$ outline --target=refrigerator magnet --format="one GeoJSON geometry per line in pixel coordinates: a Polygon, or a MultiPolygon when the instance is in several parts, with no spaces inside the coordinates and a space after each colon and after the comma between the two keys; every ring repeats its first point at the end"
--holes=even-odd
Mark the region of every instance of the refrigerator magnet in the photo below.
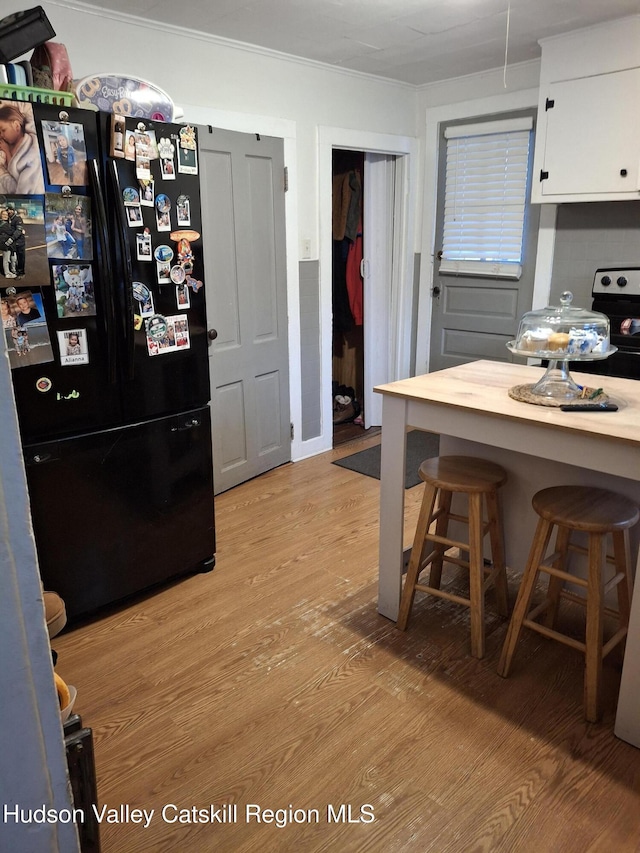
{"type": "Polygon", "coordinates": [[[136,152],[136,177],[140,180],[148,180],[151,178],[150,161],[148,157],[141,156],[136,152]]]}
{"type": "Polygon", "coordinates": [[[143,283],[135,280],[132,284],[132,292],[135,299],[140,302],[143,302],[149,298],[151,294],[148,287],[143,283]]]}
{"type": "Polygon", "coordinates": [[[175,147],[171,140],[166,138],[161,138],[158,142],[158,154],[160,159],[161,175],[163,180],[175,180],[175,166],[174,159],[175,147]]]}
{"type": "Polygon", "coordinates": [[[164,213],[168,213],[171,208],[171,201],[167,195],[162,193],[157,195],[155,201],[155,206],[158,212],[164,213]]]}
{"type": "Polygon", "coordinates": [[[175,284],[180,285],[185,281],[186,275],[185,271],[182,267],[178,265],[174,265],[171,269],[170,274],[171,281],[175,284]]]}
{"type": "Polygon", "coordinates": [[[171,282],[171,266],[169,262],[160,261],[156,261],[157,275],[157,280],[158,284],[167,284],[171,282]]]}
{"type": "Polygon", "coordinates": [[[173,249],[170,246],[162,244],[164,245],[157,246],[154,252],[154,257],[157,261],[169,263],[173,259],[174,255],[173,249]]]}
{"type": "Polygon", "coordinates": [[[89,363],[89,355],[86,334],[86,329],[73,329],[57,332],[60,355],[60,362],[62,366],[71,366],[89,363]]]}
{"type": "Polygon", "coordinates": [[[179,195],[176,202],[177,210],[177,224],[181,227],[187,227],[191,225],[190,208],[190,198],[186,195],[179,195]]]}
{"type": "Polygon", "coordinates": [[[136,145],[135,136],[133,132],[127,132],[124,153],[125,151],[125,159],[132,161],[135,161],[136,157],[136,145]]]}
{"type": "Polygon", "coordinates": [[[154,179],[140,181],[140,203],[145,206],[153,207],[155,198],[154,187],[154,179]]]}
{"type": "Polygon", "coordinates": [[[190,308],[190,301],[188,289],[186,283],[182,283],[177,285],[176,290],[176,301],[178,309],[182,310],[190,308]]]}
{"type": "Polygon", "coordinates": [[[152,261],[152,252],[151,235],[148,228],[145,231],[136,235],[136,239],[137,259],[140,261],[152,261]]]}
{"type": "Polygon", "coordinates": [[[7,129],[7,135],[11,134],[11,142],[5,142],[6,148],[0,149],[0,180],[3,194],[16,193],[26,195],[42,195],[45,190],[41,165],[40,150],[31,103],[10,100],[0,100],[0,121],[7,129]],[[14,161],[9,169],[9,160],[14,161]]]}
{"type": "Polygon", "coordinates": [[[162,232],[170,231],[171,229],[170,216],[169,212],[162,212],[156,209],[156,227],[157,231],[162,232]]]}
{"type": "Polygon", "coordinates": [[[161,175],[163,180],[175,180],[175,167],[173,158],[161,158],[161,175]]]}
{"type": "Polygon", "coordinates": [[[197,175],[198,173],[196,131],[194,127],[188,125],[179,129],[179,135],[178,158],[178,173],[197,175]]]}
{"type": "Polygon", "coordinates": [[[140,227],[143,223],[143,217],[141,207],[140,205],[130,205],[125,208],[126,212],[127,220],[129,227],[140,227]]]}
{"type": "Polygon", "coordinates": [[[86,186],[88,182],[86,147],[83,125],[62,121],[41,121],[48,175],[50,184],[60,186],[66,185],[77,186],[86,186]]]}
{"type": "Polygon", "coordinates": [[[69,265],[53,265],[51,273],[55,291],[58,318],[92,316],[96,314],[93,278],[91,264],[71,264],[69,265]]]}
{"type": "Polygon", "coordinates": [[[146,328],[147,336],[152,340],[157,341],[162,339],[166,334],[168,325],[166,316],[155,314],[146,320],[146,328]]]}
{"type": "Polygon", "coordinates": [[[194,293],[198,293],[196,292],[203,287],[203,282],[192,277],[192,276],[188,275],[186,279],[186,285],[192,289],[194,293]]]}
{"type": "Polygon", "coordinates": [[[140,307],[141,317],[146,318],[153,316],[155,312],[153,296],[150,292],[148,297],[140,303],[140,307]]]}
{"type": "Polygon", "coordinates": [[[111,119],[111,130],[110,151],[111,157],[124,158],[125,154],[125,145],[126,121],[124,116],[113,113],[111,119]]]}
{"type": "Polygon", "coordinates": [[[125,206],[134,205],[139,205],[141,201],[140,196],[138,189],[131,187],[127,187],[122,191],[123,198],[123,202],[125,206]]]}
{"type": "Polygon", "coordinates": [[[177,315],[176,317],[172,318],[174,327],[176,349],[190,349],[190,342],[188,320],[186,316],[177,315]]]}
{"type": "Polygon", "coordinates": [[[49,284],[47,252],[47,235],[45,229],[45,214],[42,196],[24,198],[17,196],[1,196],[0,201],[0,249],[9,252],[9,257],[5,257],[5,275],[9,273],[6,279],[7,283],[14,278],[19,280],[20,285],[37,288],[49,284]],[[5,239],[12,236],[13,244],[3,246],[5,239]]]}
{"type": "Polygon", "coordinates": [[[156,195],[155,203],[157,230],[160,231],[171,231],[170,216],[171,202],[167,195],[163,194],[156,195]]]}

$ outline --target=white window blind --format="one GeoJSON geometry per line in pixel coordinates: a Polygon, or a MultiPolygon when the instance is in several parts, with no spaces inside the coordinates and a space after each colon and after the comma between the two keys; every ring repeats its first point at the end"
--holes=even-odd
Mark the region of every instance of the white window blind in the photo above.
{"type": "Polygon", "coordinates": [[[443,249],[440,273],[516,278],[521,276],[522,247],[532,119],[526,118],[474,125],[452,127],[445,130],[447,142],[443,249]]]}

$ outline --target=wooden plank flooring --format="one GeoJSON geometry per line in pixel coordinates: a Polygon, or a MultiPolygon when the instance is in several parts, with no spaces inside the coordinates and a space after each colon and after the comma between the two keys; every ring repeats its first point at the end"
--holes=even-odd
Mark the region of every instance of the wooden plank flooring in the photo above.
{"type": "MultiPolygon", "coordinates": [[[[133,822],[102,824],[103,853],[288,851],[458,853],[489,851],[545,853],[623,853],[640,850],[640,751],[614,738],[613,727],[619,672],[610,662],[605,665],[606,711],[602,724],[586,724],[582,711],[582,659],[578,653],[529,632],[518,649],[510,679],[497,677],[496,668],[506,626],[488,599],[487,654],[482,662],[469,657],[468,611],[445,601],[419,599],[406,634],[376,612],[379,482],[331,464],[331,460],[380,441],[378,437],[270,472],[216,498],[218,553],[214,572],[189,578],[54,638],[60,675],[78,688],[77,710],[94,732],[100,806],[156,809],[148,829],[133,822]],[[160,810],[169,803],[188,811],[238,804],[237,822],[164,822],[160,810]],[[252,804],[263,809],[303,810],[284,826],[246,819],[245,808],[252,804]],[[358,822],[364,804],[373,806],[374,821],[358,822]],[[328,820],[329,804],[344,821],[328,820]]],[[[410,542],[422,491],[419,486],[407,491],[406,542],[410,542]]]]}

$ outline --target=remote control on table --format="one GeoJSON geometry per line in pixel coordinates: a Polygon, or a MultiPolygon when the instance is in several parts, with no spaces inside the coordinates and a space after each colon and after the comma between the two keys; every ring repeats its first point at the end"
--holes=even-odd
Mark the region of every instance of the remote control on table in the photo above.
{"type": "Polygon", "coordinates": [[[602,411],[600,412],[617,411],[619,406],[611,402],[593,403],[589,403],[569,404],[560,406],[561,411],[576,411],[595,412],[602,411]]]}

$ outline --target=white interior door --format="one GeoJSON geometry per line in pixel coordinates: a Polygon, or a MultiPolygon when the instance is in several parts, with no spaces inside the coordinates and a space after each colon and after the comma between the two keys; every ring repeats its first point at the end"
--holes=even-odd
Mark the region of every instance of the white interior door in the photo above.
{"type": "Polygon", "coordinates": [[[391,380],[391,332],[393,326],[394,252],[395,241],[394,214],[396,207],[395,190],[396,156],[366,152],[364,163],[363,244],[364,332],[364,408],[365,428],[382,425],[382,396],[373,392],[373,387],[391,380]]]}
{"type": "Polygon", "coordinates": [[[199,134],[208,326],[218,332],[210,347],[211,399],[215,492],[219,493],[292,459],[289,396],[287,294],[285,251],[284,159],[282,139],[202,127],[199,134]]]}

